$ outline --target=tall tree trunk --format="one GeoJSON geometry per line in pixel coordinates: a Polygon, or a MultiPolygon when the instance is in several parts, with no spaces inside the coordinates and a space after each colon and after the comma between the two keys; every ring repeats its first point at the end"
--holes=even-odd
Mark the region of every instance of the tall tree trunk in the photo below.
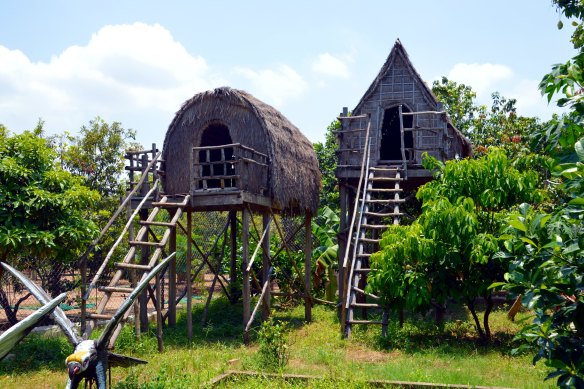
{"type": "Polygon", "coordinates": [[[489,316],[492,310],[494,304],[493,301],[492,297],[492,293],[486,293],[484,297],[486,307],[485,310],[483,318],[483,323],[487,340],[490,341],[491,339],[491,333],[489,323],[489,316]]]}
{"type": "Polygon", "coordinates": [[[468,297],[467,301],[467,305],[475,322],[475,325],[477,329],[477,331],[480,337],[484,339],[485,335],[481,326],[480,323],[479,319],[476,313],[475,305],[474,304],[474,300],[468,297]]]}

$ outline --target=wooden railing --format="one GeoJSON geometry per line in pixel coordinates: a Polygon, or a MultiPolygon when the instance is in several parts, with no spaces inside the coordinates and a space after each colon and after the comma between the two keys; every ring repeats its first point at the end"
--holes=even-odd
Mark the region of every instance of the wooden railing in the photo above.
{"type": "Polygon", "coordinates": [[[269,182],[268,156],[249,147],[237,143],[225,145],[193,147],[192,152],[191,175],[191,193],[211,190],[243,190],[262,195],[267,194],[269,182]]]}

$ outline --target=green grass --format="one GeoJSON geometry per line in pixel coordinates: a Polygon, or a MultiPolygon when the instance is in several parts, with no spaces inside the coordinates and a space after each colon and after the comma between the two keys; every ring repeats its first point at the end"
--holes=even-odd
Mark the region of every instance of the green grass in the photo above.
{"type": "MultiPolygon", "coordinates": [[[[520,326],[507,320],[504,311],[496,311],[491,315],[494,340],[491,344],[482,344],[476,340],[476,335],[462,308],[456,313],[459,323],[449,322],[439,327],[420,318],[408,318],[403,328],[395,324],[390,325],[387,339],[380,338],[380,327],[356,328],[348,341],[341,339],[335,310],[317,305],[313,311],[314,320],[309,325],[303,322],[303,307],[274,312],[275,318],[287,322],[290,329],[290,361],[280,372],[321,376],[324,380],[308,382],[278,380],[263,378],[240,378],[224,383],[222,387],[266,388],[303,387],[319,388],[338,387],[366,387],[365,380],[387,380],[416,381],[455,384],[534,388],[553,387],[553,382],[543,382],[547,369],[542,365],[532,366],[530,355],[510,356],[511,338],[520,326]]],[[[202,386],[216,376],[229,370],[266,371],[257,355],[257,345],[254,334],[250,347],[242,343],[241,305],[232,306],[223,297],[213,301],[209,316],[209,326],[200,327],[202,304],[196,305],[193,316],[194,339],[189,345],[186,336],[186,318],[183,314],[179,316],[176,329],[165,328],[165,353],[157,353],[157,341],[153,330],[138,341],[134,339],[131,326],[126,326],[119,339],[115,351],[148,360],[150,364],[128,369],[112,369],[114,388],[189,388],[202,386]]],[[[70,349],[64,338],[45,338],[38,335],[31,335],[18,346],[12,359],[0,363],[0,388],[64,387],[66,375],[64,360],[70,349]]]]}

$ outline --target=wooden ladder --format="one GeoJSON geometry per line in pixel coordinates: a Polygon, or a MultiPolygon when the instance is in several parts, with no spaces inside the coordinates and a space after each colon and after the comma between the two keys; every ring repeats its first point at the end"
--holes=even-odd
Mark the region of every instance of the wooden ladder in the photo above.
{"type": "MultiPolygon", "coordinates": [[[[149,272],[153,269],[162,257],[164,249],[184,210],[190,200],[190,195],[176,196],[170,202],[168,196],[164,196],[157,202],[152,203],[153,207],[149,213],[147,219],[139,222],[141,226],[134,239],[129,241],[129,248],[122,261],[114,264],[116,270],[113,274],[107,286],[97,286],[107,263],[103,264],[94,277],[88,289],[88,296],[93,288],[103,292],[95,311],[86,315],[88,321],[83,338],[88,338],[96,324],[96,320],[110,320],[112,315],[105,313],[109,301],[115,296],[123,298],[131,293],[134,288],[126,285],[134,285],[149,272]],[[147,263],[135,263],[134,259],[137,253],[137,247],[144,247],[155,248],[150,253],[147,263]],[[149,241],[148,237],[149,231],[152,226],[165,227],[161,240],[149,241]],[[163,208],[173,215],[169,222],[155,221],[156,217],[163,208]],[[123,279],[131,273],[135,273],[134,280],[123,279]]],[[[128,310],[123,320],[114,333],[110,341],[110,348],[114,344],[130,311],[128,310]]],[[[115,248],[115,244],[106,257],[105,262],[111,257],[111,253],[115,248]]]]}
{"type": "Polygon", "coordinates": [[[354,234],[351,238],[353,246],[353,255],[348,279],[345,302],[345,336],[350,336],[352,325],[357,324],[382,324],[385,332],[387,324],[387,312],[383,312],[381,321],[369,320],[367,312],[371,309],[381,309],[382,307],[377,303],[378,297],[365,291],[367,276],[370,271],[369,260],[370,255],[379,250],[379,244],[381,235],[388,227],[387,221],[391,220],[392,224],[398,224],[401,215],[399,206],[406,200],[401,198],[402,190],[399,183],[403,180],[401,166],[391,165],[393,166],[379,166],[369,168],[363,188],[364,193],[360,194],[362,203],[360,210],[355,216],[357,228],[354,234]],[[357,319],[355,313],[356,309],[362,309],[362,319],[357,319]]]}

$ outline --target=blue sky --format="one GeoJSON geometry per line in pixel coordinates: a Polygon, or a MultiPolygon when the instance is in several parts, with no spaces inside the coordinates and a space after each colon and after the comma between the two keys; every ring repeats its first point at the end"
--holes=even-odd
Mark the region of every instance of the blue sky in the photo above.
{"type": "Polygon", "coordinates": [[[138,131],[138,140],[145,145],[161,144],[168,125],[183,102],[198,92],[224,85],[245,90],[279,109],[312,141],[323,141],[326,127],[345,106],[354,107],[378,72],[397,38],[401,40],[422,78],[429,83],[443,75],[472,86],[478,93],[478,103],[487,103],[491,92],[500,91],[504,96],[517,98],[519,114],[548,118],[554,111],[538,93],[537,84],[554,63],[566,61],[575,54],[569,41],[572,26],[564,19],[564,30],[556,30],[559,16],[549,0],[474,0],[346,1],[149,1],[5,1],[0,3],[0,122],[16,132],[34,127],[39,117],[45,120],[48,133],[74,132],[96,115],[138,131]]]}

